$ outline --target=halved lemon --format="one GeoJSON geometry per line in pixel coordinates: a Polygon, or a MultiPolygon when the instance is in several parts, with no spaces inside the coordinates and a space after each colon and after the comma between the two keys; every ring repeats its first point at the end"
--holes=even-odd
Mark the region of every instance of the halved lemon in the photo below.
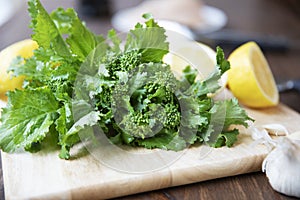
{"type": "Polygon", "coordinates": [[[243,104],[249,107],[257,108],[261,108],[275,106],[279,103],[279,94],[275,83],[274,78],[268,63],[265,57],[260,48],[256,43],[251,41],[251,42],[246,43],[234,50],[230,55],[228,59],[231,65],[231,68],[228,72],[228,84],[229,88],[235,97],[243,104]]]}
{"type": "MultiPolygon", "coordinates": [[[[170,64],[172,70],[179,76],[182,74],[182,70],[188,65],[197,70],[198,72],[198,79],[202,80],[209,76],[216,68],[216,52],[205,44],[199,42],[191,41],[181,41],[183,42],[176,41],[177,46],[175,46],[170,48],[170,53],[164,58],[164,62],[170,64]]],[[[225,73],[220,81],[221,88],[224,88],[227,82],[227,74],[225,73]]]]}
{"type": "Polygon", "coordinates": [[[15,43],[9,46],[0,52],[0,99],[5,99],[5,93],[10,90],[13,90],[17,88],[21,89],[24,78],[23,76],[16,77],[12,77],[12,74],[7,72],[7,70],[14,58],[18,56],[25,58],[31,57],[33,54],[33,50],[38,48],[38,44],[34,41],[30,39],[26,39],[15,43]]]}

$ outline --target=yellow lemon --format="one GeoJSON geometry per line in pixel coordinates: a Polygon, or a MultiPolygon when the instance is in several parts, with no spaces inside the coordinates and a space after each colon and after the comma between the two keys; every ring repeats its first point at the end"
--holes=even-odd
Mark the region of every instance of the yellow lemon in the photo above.
{"type": "MultiPolygon", "coordinates": [[[[182,74],[182,70],[188,65],[189,65],[193,68],[198,70],[198,79],[202,80],[207,77],[212,73],[213,73],[216,68],[216,52],[208,46],[204,44],[199,42],[189,41],[185,41],[180,43],[176,41],[177,47],[173,48],[171,46],[170,53],[164,58],[164,62],[170,64],[172,70],[179,76],[182,74]]],[[[220,85],[224,88],[227,82],[227,76],[225,73],[220,81],[220,85]]]]}
{"type": "Polygon", "coordinates": [[[279,95],[274,79],[273,75],[271,71],[268,63],[259,46],[254,42],[248,42],[239,47],[233,51],[230,55],[228,59],[231,65],[231,68],[228,72],[228,85],[234,96],[243,104],[250,107],[257,108],[261,108],[274,106],[278,104],[279,100],[279,95]]]}
{"type": "Polygon", "coordinates": [[[15,43],[9,46],[0,52],[0,97],[1,99],[5,99],[5,93],[10,90],[14,90],[16,88],[21,88],[23,83],[24,77],[21,76],[17,77],[12,77],[12,73],[7,73],[7,70],[14,58],[18,56],[25,58],[31,57],[33,54],[33,50],[38,48],[38,44],[34,41],[30,39],[26,39],[15,43]]]}

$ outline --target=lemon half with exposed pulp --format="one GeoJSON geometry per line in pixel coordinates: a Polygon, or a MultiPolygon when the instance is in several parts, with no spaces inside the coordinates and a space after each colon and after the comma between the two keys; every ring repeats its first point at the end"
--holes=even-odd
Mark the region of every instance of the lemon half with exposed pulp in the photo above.
{"type": "Polygon", "coordinates": [[[228,72],[228,84],[229,88],[235,97],[243,104],[250,107],[257,108],[261,108],[275,106],[279,103],[279,95],[273,75],[271,71],[268,63],[259,46],[254,42],[248,42],[239,47],[233,51],[230,55],[228,59],[231,65],[231,68],[228,72]]]}
{"type": "MultiPolygon", "coordinates": [[[[198,70],[198,79],[202,80],[206,78],[214,72],[216,68],[216,52],[205,44],[199,42],[191,41],[176,41],[177,47],[170,49],[170,53],[164,57],[164,62],[170,65],[173,72],[179,77],[180,77],[184,68],[189,65],[194,69],[198,70]]],[[[221,87],[221,90],[225,88],[227,81],[227,73],[223,74],[219,83],[221,87]]]]}
{"type": "Polygon", "coordinates": [[[26,39],[15,43],[9,46],[0,52],[0,99],[5,99],[5,93],[10,90],[13,90],[17,88],[21,89],[24,78],[23,76],[16,77],[12,77],[12,74],[7,72],[7,70],[14,58],[18,56],[25,58],[31,57],[33,54],[33,50],[38,48],[38,44],[34,41],[30,39],[26,39]]]}

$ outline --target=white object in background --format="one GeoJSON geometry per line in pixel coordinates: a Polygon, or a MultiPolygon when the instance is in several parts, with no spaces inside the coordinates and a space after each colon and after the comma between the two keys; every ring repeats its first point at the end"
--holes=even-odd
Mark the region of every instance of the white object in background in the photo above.
{"type": "MultiPolygon", "coordinates": [[[[227,17],[225,13],[221,10],[217,8],[205,5],[200,8],[199,9],[199,16],[201,19],[201,21],[199,21],[199,24],[196,29],[199,33],[208,33],[213,32],[219,30],[224,27],[227,23],[227,17]]],[[[137,12],[135,8],[130,8],[122,10],[121,10],[117,12],[113,15],[111,23],[112,23],[113,27],[119,31],[126,32],[127,32],[134,27],[137,22],[143,22],[142,14],[145,14],[143,13],[136,13],[137,16],[132,17],[133,13],[137,12]]],[[[164,28],[168,29],[168,26],[164,26],[164,28]]]]}
{"type": "Polygon", "coordinates": [[[16,13],[21,6],[27,2],[23,0],[0,0],[0,27],[12,18],[16,13]]]}

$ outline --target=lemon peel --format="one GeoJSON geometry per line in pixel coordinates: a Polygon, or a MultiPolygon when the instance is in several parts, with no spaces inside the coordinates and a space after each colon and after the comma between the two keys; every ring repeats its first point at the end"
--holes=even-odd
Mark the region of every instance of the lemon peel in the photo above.
{"type": "Polygon", "coordinates": [[[12,77],[12,73],[10,71],[8,74],[7,70],[14,58],[18,56],[20,56],[24,58],[28,58],[32,56],[33,54],[33,50],[38,48],[38,44],[34,41],[30,39],[26,39],[12,44],[4,49],[0,52],[0,99],[6,100],[5,99],[5,93],[10,90],[18,89],[22,88],[22,85],[24,78],[23,76],[16,77],[12,77]]]}
{"type": "Polygon", "coordinates": [[[278,105],[279,101],[279,95],[274,79],[273,75],[271,71],[268,63],[259,46],[254,42],[247,42],[233,51],[230,55],[228,59],[231,65],[231,68],[228,72],[228,85],[231,91],[236,98],[243,104],[249,107],[257,108],[261,108],[270,107],[278,105]]]}

